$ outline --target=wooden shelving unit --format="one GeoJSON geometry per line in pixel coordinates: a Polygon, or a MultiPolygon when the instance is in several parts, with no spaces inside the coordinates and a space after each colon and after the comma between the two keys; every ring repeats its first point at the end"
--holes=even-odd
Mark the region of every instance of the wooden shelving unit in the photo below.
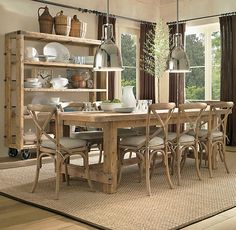
{"type": "MultiPolygon", "coordinates": [[[[57,42],[67,46],[71,46],[82,47],[87,50],[87,55],[89,56],[94,55],[96,48],[100,45],[101,41],[97,40],[64,36],[51,34],[46,34],[34,32],[20,31],[15,31],[5,35],[5,144],[9,149],[9,155],[14,156],[21,152],[23,158],[27,158],[28,150],[35,146],[24,145],[23,137],[24,133],[25,122],[29,122],[30,118],[24,115],[25,98],[31,93],[37,94],[37,92],[47,94],[54,93],[59,93],[63,94],[68,93],[88,93],[88,101],[96,101],[97,94],[101,94],[103,98],[107,98],[107,84],[103,82],[104,88],[97,89],[97,76],[94,71],[92,76],[94,88],[64,89],[42,88],[24,88],[24,72],[25,68],[35,67],[65,69],[69,68],[72,69],[92,69],[92,65],[55,62],[33,61],[25,60],[24,53],[26,42],[36,42],[42,43],[57,42]]],[[[101,77],[106,79],[106,75],[101,77]]]]}

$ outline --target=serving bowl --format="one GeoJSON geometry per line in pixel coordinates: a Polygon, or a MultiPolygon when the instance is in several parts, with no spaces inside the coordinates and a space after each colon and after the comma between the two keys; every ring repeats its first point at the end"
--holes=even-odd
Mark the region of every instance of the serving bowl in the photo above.
{"type": "Polygon", "coordinates": [[[119,108],[123,107],[122,106],[122,103],[106,103],[102,102],[101,105],[100,104],[102,110],[105,111],[114,111],[114,109],[119,108]]]}
{"type": "Polygon", "coordinates": [[[64,88],[68,83],[68,79],[66,78],[64,78],[60,76],[57,77],[52,79],[50,82],[52,84],[53,88],[57,89],[64,88]]]}

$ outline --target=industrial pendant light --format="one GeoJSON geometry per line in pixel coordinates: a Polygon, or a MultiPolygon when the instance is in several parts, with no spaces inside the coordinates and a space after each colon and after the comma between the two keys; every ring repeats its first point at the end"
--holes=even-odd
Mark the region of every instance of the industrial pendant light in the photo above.
{"type": "Polygon", "coordinates": [[[122,60],[120,52],[118,48],[114,42],[113,41],[113,25],[109,23],[109,0],[107,0],[107,9],[106,24],[103,25],[102,30],[103,37],[102,38],[103,42],[102,43],[98,48],[95,55],[94,59],[93,70],[96,71],[122,71],[123,69],[122,64],[122,60]]]}
{"type": "Polygon", "coordinates": [[[182,35],[183,34],[179,33],[179,17],[178,0],[177,1],[177,22],[176,27],[177,25],[176,32],[173,36],[173,46],[172,46],[168,57],[167,64],[167,71],[169,71],[171,73],[185,73],[190,72],[189,65],[189,61],[187,55],[184,50],[184,48],[182,42],[182,35]]]}

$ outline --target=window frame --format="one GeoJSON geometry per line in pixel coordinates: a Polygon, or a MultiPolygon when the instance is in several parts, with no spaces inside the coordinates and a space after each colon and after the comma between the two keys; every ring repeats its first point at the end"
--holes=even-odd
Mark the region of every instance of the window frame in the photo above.
{"type": "MultiPolygon", "coordinates": [[[[218,31],[220,32],[220,24],[218,23],[209,23],[211,24],[199,25],[192,25],[186,26],[185,36],[185,40],[186,40],[186,36],[191,34],[202,33],[204,34],[205,52],[205,96],[205,100],[212,100],[212,57],[211,52],[212,48],[211,35],[212,33],[218,31]]],[[[191,68],[191,64],[190,62],[190,66],[191,68]]],[[[184,99],[187,100],[187,98],[184,99]]],[[[185,96],[186,98],[186,93],[185,96]]]]}
{"type": "MultiPolygon", "coordinates": [[[[117,31],[116,40],[120,50],[121,50],[121,34],[124,33],[135,35],[136,35],[137,39],[136,50],[136,93],[135,97],[138,98],[139,98],[140,85],[139,83],[140,69],[140,29],[138,25],[131,25],[127,26],[127,22],[121,22],[117,23],[117,31]]],[[[121,98],[122,96],[121,77],[121,72],[117,72],[117,74],[115,80],[115,97],[117,98],[121,98]]]]}

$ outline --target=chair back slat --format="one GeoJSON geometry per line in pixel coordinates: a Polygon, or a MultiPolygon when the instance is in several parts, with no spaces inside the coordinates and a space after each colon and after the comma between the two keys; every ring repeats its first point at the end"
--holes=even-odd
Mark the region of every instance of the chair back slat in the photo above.
{"type": "Polygon", "coordinates": [[[157,104],[153,104],[149,105],[148,110],[148,112],[146,122],[146,144],[148,147],[148,142],[155,136],[162,132],[164,134],[163,137],[165,144],[167,140],[168,128],[169,121],[173,112],[175,107],[175,103],[155,103],[157,104]],[[151,118],[152,119],[156,118],[156,127],[160,127],[154,133],[150,134],[150,126],[154,126],[152,125],[154,124],[150,125],[151,118]],[[162,113],[165,112],[165,115],[162,113]]]}
{"type": "Polygon", "coordinates": [[[46,130],[50,122],[53,118],[55,119],[57,115],[57,108],[54,106],[45,105],[33,104],[29,104],[27,107],[28,111],[31,116],[36,127],[37,133],[37,140],[40,144],[41,140],[43,134],[46,138],[55,143],[56,143],[55,139],[50,136],[47,132],[47,130],[46,130]]]}
{"type": "Polygon", "coordinates": [[[225,138],[226,136],[226,134],[227,122],[229,114],[232,113],[232,109],[234,105],[234,103],[232,102],[228,102],[220,101],[222,102],[218,102],[212,103],[210,105],[210,113],[208,125],[208,137],[210,137],[213,132],[216,131],[222,131],[224,135],[225,138]]]}
{"type": "Polygon", "coordinates": [[[201,121],[202,112],[207,108],[207,104],[205,103],[186,103],[184,104],[180,104],[178,109],[177,134],[177,138],[179,138],[183,135],[187,133],[191,130],[193,130],[196,139],[198,136],[198,132],[200,128],[202,119],[201,121]],[[193,116],[191,116],[191,112],[193,112],[196,114],[193,116]],[[183,125],[181,124],[185,124],[185,127],[183,128],[182,129],[183,125]],[[197,117],[196,115],[197,112],[197,117]]]}

